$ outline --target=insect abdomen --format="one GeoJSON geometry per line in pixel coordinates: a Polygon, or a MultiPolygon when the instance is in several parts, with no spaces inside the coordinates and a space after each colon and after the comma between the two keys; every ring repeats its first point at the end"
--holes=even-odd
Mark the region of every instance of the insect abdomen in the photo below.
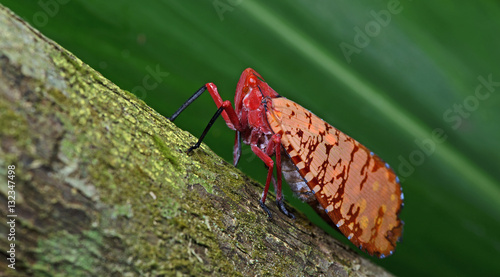
{"type": "Polygon", "coordinates": [[[282,151],[281,159],[282,165],[282,172],[285,179],[296,196],[302,201],[308,203],[315,202],[317,201],[313,193],[304,179],[300,174],[296,166],[291,160],[286,152],[282,151]]]}

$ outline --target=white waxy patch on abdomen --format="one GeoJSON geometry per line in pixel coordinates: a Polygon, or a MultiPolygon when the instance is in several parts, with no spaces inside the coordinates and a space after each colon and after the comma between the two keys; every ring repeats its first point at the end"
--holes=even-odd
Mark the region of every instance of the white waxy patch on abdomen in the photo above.
{"type": "Polygon", "coordinates": [[[285,179],[296,196],[302,201],[307,202],[315,201],[315,197],[302,176],[301,176],[296,167],[286,153],[282,153],[282,172],[285,179]]]}

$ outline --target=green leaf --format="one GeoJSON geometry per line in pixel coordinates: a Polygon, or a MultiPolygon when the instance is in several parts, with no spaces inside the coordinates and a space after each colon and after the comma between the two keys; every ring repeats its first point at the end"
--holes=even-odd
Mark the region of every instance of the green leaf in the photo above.
{"type": "MultiPolygon", "coordinates": [[[[235,1],[225,0],[203,1],[33,1],[3,0],[2,4],[12,9],[44,33],[123,88],[133,92],[165,116],[169,116],[205,82],[215,82],[223,98],[232,100],[239,75],[247,66],[256,69],[278,93],[300,104],[370,148],[393,166],[400,177],[405,194],[405,207],[401,215],[405,222],[404,239],[393,256],[377,262],[397,275],[416,276],[444,276],[494,275],[500,273],[500,174],[498,170],[500,163],[500,82],[500,5],[493,1],[351,1],[235,1]]],[[[182,114],[175,123],[196,135],[200,134],[216,108],[209,96],[204,95],[182,114]]],[[[217,122],[206,138],[205,143],[231,163],[234,134],[221,122],[217,122]]],[[[262,164],[246,147],[239,168],[263,182],[266,174],[262,164]]],[[[325,227],[335,238],[343,236],[325,227]]],[[[303,207],[298,201],[288,197],[292,204],[303,207]]]]}

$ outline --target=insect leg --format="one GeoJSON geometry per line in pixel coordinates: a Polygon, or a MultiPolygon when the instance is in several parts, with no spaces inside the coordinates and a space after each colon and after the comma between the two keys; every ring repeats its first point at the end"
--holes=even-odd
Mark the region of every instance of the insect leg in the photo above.
{"type": "Polygon", "coordinates": [[[178,116],[182,111],[183,111],[193,102],[207,89],[206,84],[199,89],[182,105],[172,116],[168,117],[169,120],[173,122],[178,116]]]}
{"type": "Polygon", "coordinates": [[[226,100],[224,102],[218,92],[216,85],[212,83],[207,83],[206,86],[209,92],[218,108],[222,106],[224,106],[224,110],[222,114],[223,117],[228,127],[233,130],[242,131],[240,120],[233,107],[230,101],[226,100]]]}
{"type": "Polygon", "coordinates": [[[233,165],[236,167],[238,163],[241,156],[241,142],[242,144],[241,137],[241,133],[240,131],[236,131],[235,141],[233,151],[233,165]]]}
{"type": "Polygon", "coordinates": [[[167,119],[174,121],[182,111],[183,111],[193,102],[206,90],[208,90],[218,108],[218,109],[210,121],[197,142],[197,143],[188,149],[188,153],[195,149],[199,147],[203,139],[217,118],[222,115],[228,127],[239,132],[242,128],[239,119],[230,101],[223,101],[218,92],[216,86],[212,83],[207,83],[196,92],[170,117],[167,119]]]}
{"type": "Polygon", "coordinates": [[[295,219],[294,215],[286,210],[284,203],[284,199],[282,191],[282,175],[281,152],[281,134],[274,134],[271,138],[271,142],[267,145],[266,151],[268,155],[272,155],[273,151],[276,155],[277,183],[275,186],[276,198],[276,202],[278,207],[281,212],[290,218],[295,219]]]}
{"type": "Polygon", "coordinates": [[[206,90],[208,90],[218,109],[219,108],[224,105],[224,111],[221,113],[228,127],[234,130],[241,130],[241,126],[240,121],[232,105],[229,100],[223,101],[218,92],[216,85],[212,83],[207,83],[193,94],[173,115],[167,118],[171,121],[174,121],[179,115],[183,111],[200,96],[206,90]]]}
{"type": "Polygon", "coordinates": [[[187,150],[188,153],[195,149],[199,148],[205,136],[208,132],[211,127],[216,120],[221,114],[223,112],[224,108],[222,105],[220,108],[218,108],[216,112],[211,119],[201,135],[196,143],[187,150]]]}
{"type": "Polygon", "coordinates": [[[261,199],[259,202],[260,205],[268,215],[268,218],[271,219],[272,217],[271,213],[267,207],[265,206],[265,202],[269,188],[270,183],[272,178],[274,163],[271,157],[265,153],[259,148],[255,145],[251,145],[251,148],[254,153],[264,162],[268,169],[268,173],[264,190],[263,191],[261,199]]]}

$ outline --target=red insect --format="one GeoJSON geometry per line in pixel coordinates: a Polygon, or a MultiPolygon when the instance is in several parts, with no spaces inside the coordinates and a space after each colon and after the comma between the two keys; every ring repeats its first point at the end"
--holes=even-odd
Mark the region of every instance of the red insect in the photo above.
{"type": "Polygon", "coordinates": [[[326,220],[359,248],[370,254],[383,258],[392,254],[402,234],[403,222],[397,217],[403,205],[403,195],[399,180],[389,165],[365,147],[296,103],[277,94],[255,70],[248,68],[243,72],[237,85],[234,109],[229,100],[223,101],[213,83],[208,83],[199,90],[168,119],[172,121],[190,104],[207,89],[218,107],[217,111],[195,145],[188,149],[188,152],[198,148],[214,121],[222,115],[228,127],[236,131],[236,135],[233,155],[235,167],[241,155],[241,141],[250,145],[253,152],[264,162],[268,169],[267,178],[260,205],[271,218],[271,214],[265,203],[271,179],[275,187],[278,208],[287,216],[294,218],[286,209],[283,203],[282,184],[282,173],[296,195],[302,200],[308,203],[326,220]],[[272,174],[275,164],[277,172],[277,181],[272,174]],[[271,160],[274,154],[276,162],[271,160]]]}

